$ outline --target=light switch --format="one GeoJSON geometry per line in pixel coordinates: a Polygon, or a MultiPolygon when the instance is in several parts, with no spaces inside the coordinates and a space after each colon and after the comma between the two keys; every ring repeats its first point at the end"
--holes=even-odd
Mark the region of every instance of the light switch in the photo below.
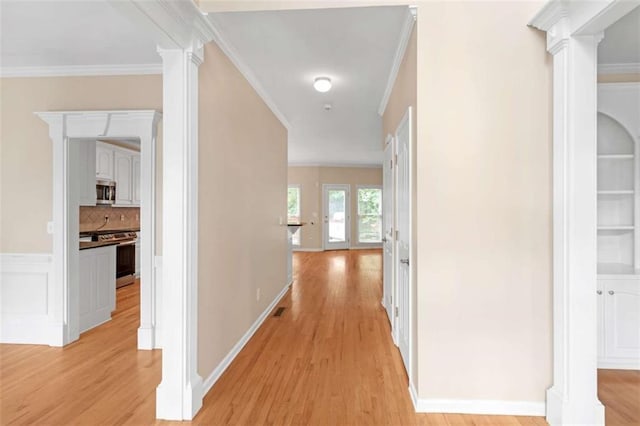
{"type": "Polygon", "coordinates": [[[54,225],[52,221],[48,221],[50,222],[47,222],[47,233],[51,235],[54,231],[54,225]]]}

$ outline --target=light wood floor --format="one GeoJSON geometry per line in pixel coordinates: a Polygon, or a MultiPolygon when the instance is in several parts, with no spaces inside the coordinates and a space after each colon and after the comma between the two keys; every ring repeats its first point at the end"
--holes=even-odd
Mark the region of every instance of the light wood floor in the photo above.
{"type": "MultiPolygon", "coordinates": [[[[446,414],[416,415],[407,392],[407,379],[397,351],[390,338],[390,329],[381,306],[381,252],[357,250],[319,253],[297,253],[294,258],[295,284],[279,306],[286,308],[281,318],[269,317],[205,398],[203,407],[193,424],[274,425],[295,424],[326,425],[376,424],[384,425],[546,425],[542,417],[470,416],[446,414]]],[[[160,351],[136,351],[139,287],[134,285],[118,290],[118,308],[111,322],[82,335],[81,340],[63,349],[22,345],[0,345],[0,424],[136,424],[154,424],[155,388],[160,380],[160,351]]],[[[640,396],[640,373],[604,370],[599,372],[600,398],[607,407],[607,425],[640,425],[640,405],[635,397],[640,396]]]]}

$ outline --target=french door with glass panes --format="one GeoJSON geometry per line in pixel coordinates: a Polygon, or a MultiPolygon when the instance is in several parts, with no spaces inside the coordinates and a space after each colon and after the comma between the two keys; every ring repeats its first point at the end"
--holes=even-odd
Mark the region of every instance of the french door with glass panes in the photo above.
{"type": "Polygon", "coordinates": [[[323,187],[323,248],[326,250],[348,249],[350,245],[350,186],[339,184],[325,184],[323,187]]]}

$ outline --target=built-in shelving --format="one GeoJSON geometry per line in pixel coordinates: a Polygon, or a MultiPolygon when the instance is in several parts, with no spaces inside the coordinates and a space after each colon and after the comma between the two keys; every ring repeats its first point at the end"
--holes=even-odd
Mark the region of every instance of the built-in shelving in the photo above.
{"type": "Polygon", "coordinates": [[[616,121],[605,115],[599,113],[598,118],[597,208],[598,214],[597,230],[598,236],[598,275],[605,275],[634,274],[639,266],[636,261],[636,240],[637,206],[638,171],[636,165],[635,144],[631,136],[622,130],[616,121]]]}

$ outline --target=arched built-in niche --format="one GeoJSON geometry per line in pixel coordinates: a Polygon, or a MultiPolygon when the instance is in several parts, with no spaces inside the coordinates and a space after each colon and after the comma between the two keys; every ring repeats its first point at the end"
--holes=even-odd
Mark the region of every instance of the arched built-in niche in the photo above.
{"type": "Polygon", "coordinates": [[[633,137],[617,120],[603,113],[598,113],[598,130],[597,137],[598,167],[597,171],[598,207],[598,274],[632,274],[640,265],[640,259],[637,255],[636,242],[637,242],[635,226],[639,223],[637,219],[637,205],[638,171],[636,165],[636,144],[633,137]]]}

